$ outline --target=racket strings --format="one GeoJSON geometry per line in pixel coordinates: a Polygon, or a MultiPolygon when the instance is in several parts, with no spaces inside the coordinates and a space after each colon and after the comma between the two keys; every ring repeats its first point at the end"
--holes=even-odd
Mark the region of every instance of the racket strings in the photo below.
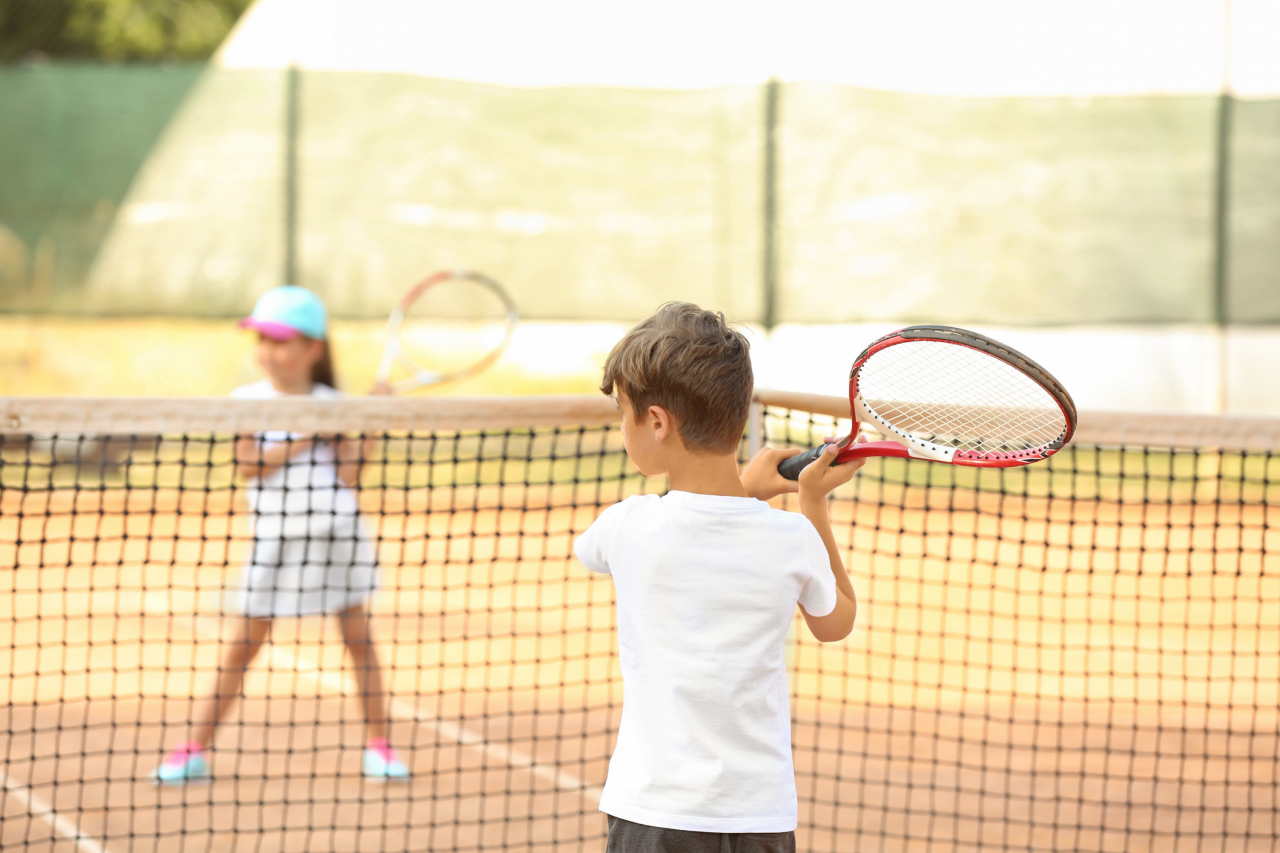
{"type": "Polygon", "coordinates": [[[961,450],[1016,452],[1044,446],[1058,438],[1066,428],[1066,420],[1052,395],[1036,381],[999,358],[965,346],[933,341],[917,341],[891,346],[875,354],[860,368],[859,389],[868,408],[893,426],[918,439],[961,450]]]}
{"type": "Polygon", "coordinates": [[[392,387],[403,390],[471,377],[488,368],[504,351],[513,335],[518,318],[509,297],[497,282],[474,271],[455,271],[450,273],[439,273],[419,283],[403,300],[392,318],[383,363],[379,369],[380,382],[390,379],[392,363],[407,376],[392,387]]]}

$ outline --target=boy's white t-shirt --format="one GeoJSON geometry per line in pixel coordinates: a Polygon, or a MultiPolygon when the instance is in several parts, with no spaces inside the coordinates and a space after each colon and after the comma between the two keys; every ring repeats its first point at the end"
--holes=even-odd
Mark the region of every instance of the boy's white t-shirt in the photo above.
{"type": "Polygon", "coordinates": [[[774,509],[755,499],[671,491],[665,497],[637,495],[607,509],[575,543],[575,555],[591,570],[612,575],[616,590],[619,646],[624,690],[622,721],[600,804],[602,812],[633,822],[672,829],[725,833],[791,831],[797,827],[797,803],[792,756],[785,645],[797,602],[815,617],[830,614],[838,598],[826,546],[805,516],[774,509]]]}

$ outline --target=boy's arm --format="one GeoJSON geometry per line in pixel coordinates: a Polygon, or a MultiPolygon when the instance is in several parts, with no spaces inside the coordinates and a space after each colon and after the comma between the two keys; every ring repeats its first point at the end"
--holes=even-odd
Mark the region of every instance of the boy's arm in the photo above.
{"type": "Polygon", "coordinates": [[[575,539],[573,547],[575,556],[589,571],[605,574],[612,574],[608,557],[613,538],[613,532],[620,513],[625,512],[626,500],[604,510],[587,529],[575,539]]]}
{"type": "Polygon", "coordinates": [[[863,464],[863,460],[852,461],[835,467],[831,465],[839,450],[833,445],[804,469],[799,478],[799,499],[801,512],[807,517],[819,534],[826,548],[837,589],[837,602],[832,612],[824,616],[814,616],[801,609],[807,623],[815,638],[822,642],[832,642],[845,638],[851,632],[856,615],[856,595],[844,567],[840,551],[835,539],[828,513],[827,495],[838,486],[848,482],[856,471],[863,464]]]}

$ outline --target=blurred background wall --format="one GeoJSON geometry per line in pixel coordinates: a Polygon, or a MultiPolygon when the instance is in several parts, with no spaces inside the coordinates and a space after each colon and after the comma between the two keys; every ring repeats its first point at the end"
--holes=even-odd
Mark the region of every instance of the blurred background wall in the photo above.
{"type": "Polygon", "coordinates": [[[322,0],[3,0],[0,39],[0,394],[220,393],[254,377],[249,340],[233,326],[263,290],[288,280],[316,289],[333,310],[339,368],[350,391],[366,387],[379,351],[381,320],[411,283],[438,267],[478,267],[506,284],[527,321],[494,371],[441,394],[591,390],[602,356],[624,328],[670,298],[717,307],[752,328],[760,384],[840,394],[850,360],[877,334],[911,322],[941,322],[984,330],[1030,353],[1061,377],[1085,408],[1280,413],[1280,222],[1280,10],[1265,0],[1079,3],[765,3],[604,6],[563,0],[543,4],[322,0]]]}

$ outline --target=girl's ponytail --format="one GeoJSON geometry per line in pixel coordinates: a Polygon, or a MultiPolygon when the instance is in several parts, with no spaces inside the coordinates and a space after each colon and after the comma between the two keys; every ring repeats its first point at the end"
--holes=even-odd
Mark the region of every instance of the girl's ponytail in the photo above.
{"type": "Polygon", "coordinates": [[[336,389],[337,385],[329,340],[322,340],[323,350],[321,357],[312,365],[311,374],[311,380],[313,384],[323,384],[336,389]]]}

